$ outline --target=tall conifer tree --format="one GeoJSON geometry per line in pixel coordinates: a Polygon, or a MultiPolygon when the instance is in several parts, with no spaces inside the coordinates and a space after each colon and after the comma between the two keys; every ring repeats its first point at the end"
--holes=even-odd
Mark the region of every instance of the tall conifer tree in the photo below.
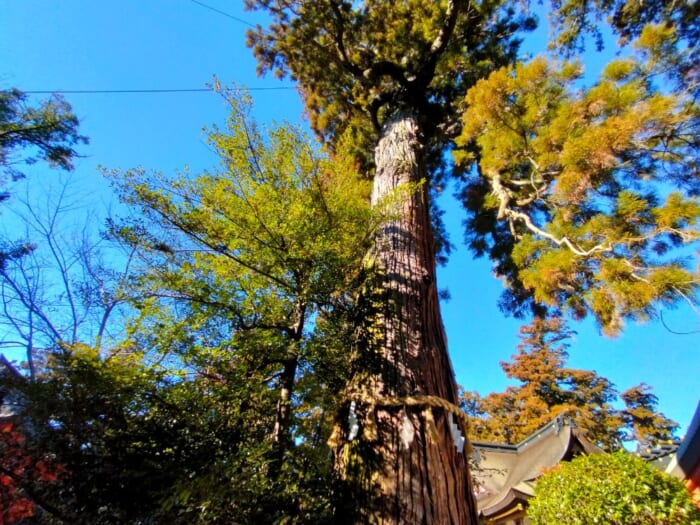
{"type": "MultiPolygon", "coordinates": [[[[468,158],[478,160],[485,153],[462,119],[466,93],[479,79],[516,60],[519,33],[536,25],[519,3],[494,1],[468,2],[462,0],[382,2],[248,0],[248,7],[265,9],[272,17],[270,26],[249,32],[249,42],[259,61],[260,71],[290,76],[298,82],[313,129],[330,144],[354,147],[358,166],[373,180],[372,205],[391,205],[390,218],[379,227],[370,255],[366,259],[367,281],[361,301],[365,313],[357,322],[357,337],[352,349],[352,378],[348,383],[331,444],[335,455],[336,520],[355,523],[477,523],[464,453],[460,453],[458,431],[465,433],[464,425],[454,421],[457,394],[440,315],[435,275],[436,247],[441,244],[431,212],[431,187],[444,167],[445,148],[453,144],[463,125],[468,128],[459,144],[477,153],[468,158]]],[[[556,301],[574,296],[576,292],[553,297],[540,292],[516,271],[532,263],[526,256],[516,260],[512,254],[520,232],[509,226],[508,215],[489,211],[486,193],[499,195],[498,178],[483,177],[467,187],[468,205],[487,210],[470,225],[474,248],[497,259],[499,273],[511,278],[513,311],[527,303],[541,311],[563,306],[556,301]],[[506,234],[491,242],[483,237],[492,232],[506,234]]],[[[670,264],[666,282],[638,303],[611,300],[592,311],[614,332],[616,318],[644,310],[654,301],[675,299],[667,291],[674,286],[686,296],[693,286],[685,286],[689,274],[670,264]]],[[[561,25],[571,32],[562,42],[568,45],[591,28],[588,19],[603,11],[622,12],[625,4],[581,5],[573,1],[556,4],[561,25]]],[[[695,220],[697,209],[681,198],[682,216],[670,222],[682,231],[695,220]]],[[[639,23],[622,20],[616,30],[633,29],[629,35],[638,35],[639,23]]],[[[620,278],[633,283],[636,275],[628,273],[620,278]]],[[[579,249],[575,256],[585,259],[590,254],[579,249]]],[[[580,282],[582,290],[594,281],[580,282]]]]}
{"type": "Polygon", "coordinates": [[[372,205],[390,202],[392,219],[381,224],[365,266],[370,276],[363,298],[367,308],[352,355],[353,377],[348,385],[334,437],[336,518],[350,522],[414,523],[477,523],[466,459],[457,433],[466,434],[466,427],[458,421],[456,386],[440,316],[435,270],[436,242],[430,222],[430,176],[441,163],[443,148],[455,134],[459,104],[473,82],[494,68],[514,60],[517,44],[512,35],[529,21],[516,19],[512,10],[502,10],[498,1],[482,5],[452,0],[445,2],[365,2],[361,7],[351,2],[253,2],[273,14],[274,23],[266,33],[261,29],[249,35],[262,69],[291,74],[299,82],[314,129],[331,144],[352,142],[360,164],[373,179],[372,205]]]}
{"type": "Polygon", "coordinates": [[[560,318],[536,319],[529,325],[521,327],[520,334],[521,342],[511,361],[501,363],[501,367],[509,379],[517,381],[516,385],[507,387],[504,392],[493,392],[483,397],[474,392],[464,392],[463,407],[470,417],[470,435],[479,441],[502,442],[516,444],[536,432],[560,414],[566,414],[585,433],[587,438],[609,452],[635,443],[640,450],[671,440],[678,425],[657,410],[658,399],[643,382],[619,394],[612,382],[594,371],[567,367],[569,340],[574,334],[560,318]],[[619,402],[624,403],[624,410],[616,407],[619,402]]]}

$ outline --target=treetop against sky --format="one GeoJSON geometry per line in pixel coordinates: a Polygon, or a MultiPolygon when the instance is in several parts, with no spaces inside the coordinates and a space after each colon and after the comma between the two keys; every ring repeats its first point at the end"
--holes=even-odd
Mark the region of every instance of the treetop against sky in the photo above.
{"type": "MultiPolygon", "coordinates": [[[[134,1],[94,5],[74,0],[55,5],[40,2],[4,3],[0,7],[0,61],[4,66],[0,76],[3,88],[16,87],[26,91],[200,88],[217,76],[221,81],[270,90],[250,91],[256,101],[256,114],[260,120],[287,120],[303,123],[301,105],[292,84],[255,76],[256,63],[245,45],[246,24],[186,0],[176,6],[165,2],[142,3],[134,1]]],[[[106,183],[97,173],[97,165],[125,169],[137,166],[167,172],[189,167],[194,173],[217,162],[200,135],[202,126],[223,121],[227,113],[219,98],[211,93],[181,93],[65,94],[81,124],[80,133],[90,138],[90,145],[81,148],[85,157],[77,160],[74,177],[90,196],[90,204],[114,202],[106,183]]],[[[572,367],[593,369],[624,389],[642,381],[653,386],[663,412],[685,426],[689,421],[697,401],[697,379],[693,371],[700,369],[698,313],[685,304],[664,313],[664,322],[671,330],[689,334],[677,336],[657,321],[637,327],[628,323],[623,334],[613,340],[601,337],[591,322],[573,326],[579,332],[570,350],[572,367]]],[[[439,287],[449,289],[452,299],[441,305],[457,380],[467,388],[485,393],[503,389],[505,380],[498,365],[516,351],[518,320],[504,318],[496,306],[502,285],[490,276],[492,270],[486,260],[473,261],[470,253],[461,245],[463,213],[450,197],[449,185],[440,200],[446,211],[446,228],[456,248],[447,266],[438,270],[439,287]]],[[[51,175],[41,166],[28,169],[30,198],[39,198],[51,182],[51,175]]],[[[264,19],[261,14],[242,11],[241,6],[212,0],[209,5],[253,24],[264,19]]],[[[591,48],[584,63],[588,72],[597,68],[615,50],[608,48],[601,55],[591,48]]],[[[542,39],[545,23],[531,41],[542,39]]],[[[10,210],[3,210],[3,222],[9,221],[10,210]]]]}

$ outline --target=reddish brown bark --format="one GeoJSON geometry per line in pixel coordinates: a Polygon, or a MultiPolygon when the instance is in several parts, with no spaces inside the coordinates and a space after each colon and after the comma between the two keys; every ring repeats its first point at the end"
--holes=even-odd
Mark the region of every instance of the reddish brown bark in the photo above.
{"type": "Polygon", "coordinates": [[[376,171],[372,199],[373,206],[390,202],[390,215],[377,232],[373,258],[373,280],[366,298],[370,320],[365,329],[365,335],[355,352],[355,371],[336,433],[336,517],[338,522],[398,524],[477,524],[465,451],[458,454],[450,431],[448,414],[444,408],[427,404],[396,403],[397,399],[412,400],[419,396],[437,396],[454,405],[458,404],[456,387],[440,313],[436,282],[434,243],[429,214],[429,197],[423,148],[417,119],[410,114],[402,114],[387,122],[375,152],[376,171]],[[350,441],[350,404],[352,400],[360,428],[356,438],[350,441]]]}

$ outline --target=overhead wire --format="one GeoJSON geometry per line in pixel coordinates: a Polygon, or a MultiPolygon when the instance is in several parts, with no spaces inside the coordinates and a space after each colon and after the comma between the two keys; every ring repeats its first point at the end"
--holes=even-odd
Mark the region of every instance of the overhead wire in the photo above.
{"type": "MultiPolygon", "coordinates": [[[[27,90],[22,92],[26,94],[128,94],[132,93],[136,94],[149,93],[176,93],[199,92],[213,92],[212,88],[167,88],[163,89],[111,89],[95,90],[91,89],[79,90],[27,90]]],[[[261,91],[284,90],[294,90],[294,86],[280,86],[276,87],[250,87],[242,88],[246,91],[261,91]]]]}
{"type": "MultiPolygon", "coordinates": [[[[73,90],[75,89],[61,90],[34,90],[22,91],[26,94],[126,94],[136,94],[151,93],[155,94],[162,93],[181,93],[212,92],[211,88],[167,88],[163,89],[105,89],[99,90],[95,89],[73,90]]],[[[190,0],[191,2],[211,11],[252,28],[257,26],[243,19],[197,0],[190,0]]],[[[280,86],[278,87],[250,87],[244,89],[250,91],[295,90],[294,86],[280,86]]]]}
{"type": "Polygon", "coordinates": [[[222,15],[229,18],[234,20],[249,27],[255,28],[256,26],[250,23],[245,20],[218,9],[209,5],[203,3],[197,0],[189,0],[192,2],[200,6],[222,15]]]}

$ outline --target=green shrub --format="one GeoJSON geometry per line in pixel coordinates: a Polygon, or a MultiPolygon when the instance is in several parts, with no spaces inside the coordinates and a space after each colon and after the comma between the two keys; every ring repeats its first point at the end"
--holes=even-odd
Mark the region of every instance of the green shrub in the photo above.
{"type": "Polygon", "coordinates": [[[700,525],[700,511],[692,502],[689,494],[680,481],[660,471],[644,461],[625,452],[619,452],[612,454],[597,454],[579,457],[544,474],[535,485],[535,497],[531,499],[528,514],[534,525],[691,525],[700,525]]]}

